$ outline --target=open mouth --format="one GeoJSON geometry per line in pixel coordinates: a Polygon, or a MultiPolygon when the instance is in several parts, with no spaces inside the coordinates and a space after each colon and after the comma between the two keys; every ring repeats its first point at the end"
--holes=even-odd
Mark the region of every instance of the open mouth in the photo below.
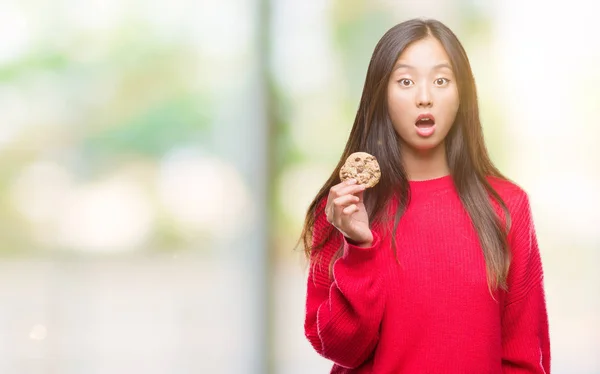
{"type": "Polygon", "coordinates": [[[422,114],[417,117],[415,124],[417,129],[417,133],[422,136],[428,136],[434,133],[435,127],[435,120],[432,114],[422,114]]]}

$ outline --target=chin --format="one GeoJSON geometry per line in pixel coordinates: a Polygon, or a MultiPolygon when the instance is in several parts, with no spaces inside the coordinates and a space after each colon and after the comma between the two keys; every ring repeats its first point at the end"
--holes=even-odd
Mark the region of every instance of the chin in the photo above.
{"type": "Polygon", "coordinates": [[[439,148],[443,146],[443,141],[438,139],[430,138],[426,139],[416,139],[407,143],[408,147],[416,151],[421,152],[426,152],[434,150],[439,148]]]}

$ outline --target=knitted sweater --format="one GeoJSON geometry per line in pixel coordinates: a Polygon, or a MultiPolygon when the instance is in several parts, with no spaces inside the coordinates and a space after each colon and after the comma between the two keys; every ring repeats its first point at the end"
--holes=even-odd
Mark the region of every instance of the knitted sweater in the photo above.
{"type": "MultiPolygon", "coordinates": [[[[512,257],[508,278],[508,291],[496,290],[492,299],[487,283],[484,257],[475,228],[460,200],[450,176],[435,179],[410,182],[411,199],[398,228],[397,261],[383,226],[372,225],[374,241],[370,248],[362,248],[349,244],[339,232],[312,256],[307,285],[305,335],[317,352],[334,363],[331,373],[421,374],[426,373],[445,374],[550,373],[550,347],[542,265],[528,199],[524,191],[511,182],[490,178],[490,182],[508,206],[512,222],[508,237],[512,257]],[[335,261],[330,278],[329,261],[342,244],[343,256],[335,261]]],[[[320,241],[329,225],[324,214],[319,213],[314,228],[314,241],[320,241]]]]}

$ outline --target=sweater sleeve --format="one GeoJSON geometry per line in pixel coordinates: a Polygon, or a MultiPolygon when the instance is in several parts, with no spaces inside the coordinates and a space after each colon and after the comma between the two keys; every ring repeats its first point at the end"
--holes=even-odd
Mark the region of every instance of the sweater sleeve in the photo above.
{"type": "Polygon", "coordinates": [[[526,373],[533,374],[550,374],[550,345],[548,320],[543,279],[543,269],[528,197],[522,190],[512,212],[512,227],[509,236],[509,242],[512,254],[511,264],[508,276],[508,292],[505,299],[502,317],[502,346],[503,350],[502,365],[504,374],[526,373]]]}
{"type": "MultiPolygon", "coordinates": [[[[370,356],[378,342],[380,325],[383,313],[385,298],[381,273],[377,269],[375,265],[380,248],[381,239],[376,232],[372,231],[374,240],[372,246],[368,248],[357,247],[348,243],[336,229],[334,234],[316,254],[311,256],[307,287],[305,326],[305,335],[317,352],[342,367],[355,368],[361,365],[370,356]],[[334,255],[343,244],[343,255],[334,262],[332,275],[330,278],[329,264],[334,255]]],[[[331,228],[320,208],[313,231],[313,243],[319,243],[331,228]]]]}

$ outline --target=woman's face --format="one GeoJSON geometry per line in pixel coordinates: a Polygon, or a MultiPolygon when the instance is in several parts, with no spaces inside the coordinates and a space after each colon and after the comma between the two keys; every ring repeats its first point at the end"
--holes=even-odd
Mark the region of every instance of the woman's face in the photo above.
{"type": "Polygon", "coordinates": [[[432,37],[427,37],[408,46],[398,58],[389,79],[387,90],[387,101],[389,114],[395,130],[405,145],[418,152],[428,151],[442,145],[445,138],[453,124],[459,107],[459,99],[458,88],[448,55],[439,41],[432,37]]]}

